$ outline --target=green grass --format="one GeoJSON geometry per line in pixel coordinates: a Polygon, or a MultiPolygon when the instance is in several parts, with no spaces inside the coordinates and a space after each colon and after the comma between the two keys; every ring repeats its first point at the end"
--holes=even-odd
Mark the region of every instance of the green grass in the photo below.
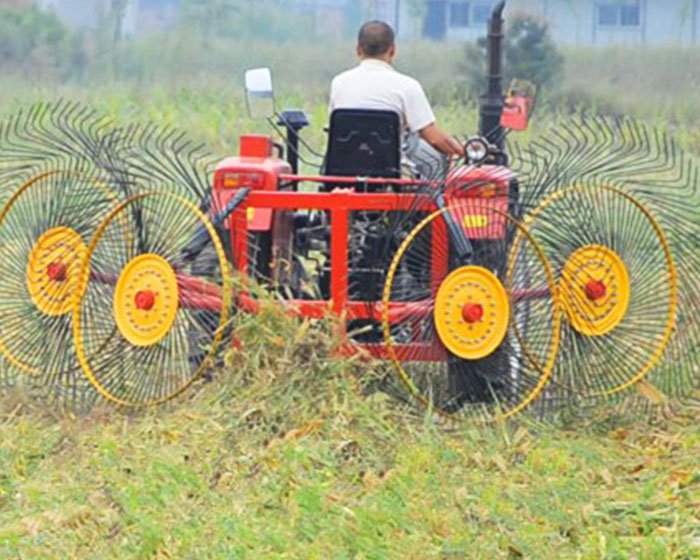
{"type": "MultiPolygon", "coordinates": [[[[322,128],[327,123],[326,104],[331,76],[355,63],[351,41],[317,45],[289,43],[215,41],[203,47],[197,40],[174,35],[147,39],[124,49],[119,55],[94,54],[85,73],[60,80],[51,77],[51,67],[45,77],[34,64],[4,72],[0,101],[0,116],[5,116],[32,101],[61,98],[78,99],[120,118],[124,122],[146,119],[180,127],[208,145],[215,155],[226,155],[235,149],[238,135],[244,132],[269,132],[266,123],[250,121],[246,114],[241,85],[244,69],[267,64],[273,69],[278,97],[278,108],[302,108],[312,116],[312,127],[304,131],[305,138],[319,150],[326,144],[322,128]]],[[[541,91],[539,106],[532,123],[536,132],[547,128],[552,114],[563,115],[582,110],[617,115],[629,115],[669,127],[684,148],[700,155],[700,71],[697,64],[698,50],[690,48],[645,49],[615,48],[611,49],[565,49],[565,71],[561,85],[541,91]]],[[[465,64],[469,64],[462,45],[420,42],[400,45],[397,67],[421,79],[434,103],[440,123],[459,137],[473,135],[477,130],[476,99],[467,96],[465,64]]]]}
{"type": "MultiPolygon", "coordinates": [[[[191,84],[173,89],[160,85],[144,91],[128,82],[88,89],[68,84],[54,89],[48,87],[22,88],[23,82],[14,82],[0,96],[0,119],[28,107],[30,103],[63,99],[80,101],[116,119],[123,124],[135,122],[150,122],[177,127],[188,132],[192,139],[204,143],[213,154],[224,157],[237,149],[239,135],[245,133],[276,134],[264,119],[253,120],[248,115],[242,89],[229,84],[218,82],[200,87],[191,84]]],[[[304,95],[285,88],[277,95],[276,104],[278,110],[293,108],[303,109],[311,118],[311,126],[303,131],[303,137],[317,152],[325,149],[325,134],[322,129],[327,125],[327,105],[322,95],[304,95]]],[[[454,102],[436,106],[436,112],[441,122],[456,134],[464,137],[474,134],[477,124],[477,115],[474,106],[464,106],[454,102]]]]}
{"type": "Polygon", "coordinates": [[[0,428],[0,555],[4,558],[460,558],[692,559],[700,553],[700,429],[695,408],[653,425],[603,411],[584,422],[557,429],[525,420],[507,426],[457,431],[434,426],[416,408],[405,408],[383,392],[369,391],[379,373],[362,363],[329,359],[329,337],[268,308],[258,320],[247,319],[238,326],[246,349],[228,354],[225,367],[214,379],[168,408],[137,415],[98,410],[82,420],[55,419],[18,393],[4,398],[0,428]]]}

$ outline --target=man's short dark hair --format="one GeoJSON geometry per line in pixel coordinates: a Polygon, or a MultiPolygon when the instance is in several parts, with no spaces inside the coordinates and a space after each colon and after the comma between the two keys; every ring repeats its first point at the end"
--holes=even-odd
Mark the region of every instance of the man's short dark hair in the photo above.
{"type": "Polygon", "coordinates": [[[382,21],[375,20],[365,23],[361,28],[358,35],[358,46],[364,55],[370,57],[375,57],[383,55],[387,53],[395,43],[395,33],[391,26],[382,21]]]}

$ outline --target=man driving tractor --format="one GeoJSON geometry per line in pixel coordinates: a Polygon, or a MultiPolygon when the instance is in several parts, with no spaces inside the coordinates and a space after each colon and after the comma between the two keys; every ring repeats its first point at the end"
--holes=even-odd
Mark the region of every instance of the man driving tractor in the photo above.
{"type": "Polygon", "coordinates": [[[393,64],[397,51],[394,31],[387,23],[380,21],[369,21],[362,26],[358,35],[357,54],[360,61],[359,65],[336,76],[332,81],[329,108],[331,113],[336,109],[361,109],[390,110],[399,114],[402,128],[407,132],[403,147],[403,157],[413,163],[421,177],[436,177],[445,167],[447,157],[452,156],[462,157],[465,151],[459,142],[436,125],[436,118],[422,86],[418,81],[395,70],[393,64]]]}

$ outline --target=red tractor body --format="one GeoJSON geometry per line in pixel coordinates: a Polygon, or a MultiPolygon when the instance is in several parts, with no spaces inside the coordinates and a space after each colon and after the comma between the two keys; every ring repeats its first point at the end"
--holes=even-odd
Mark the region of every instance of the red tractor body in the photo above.
{"type": "MultiPolygon", "coordinates": [[[[294,175],[287,162],[273,155],[272,140],[262,136],[242,138],[240,156],[227,158],[218,164],[214,177],[215,212],[221,211],[241,189],[250,189],[244,200],[231,214],[225,223],[234,268],[242,275],[244,288],[237,293],[237,308],[253,312],[258,309],[259,303],[244,286],[255,276],[253,271],[261,262],[254,263],[250,244],[251,234],[261,233],[269,236],[272,251],[263,258],[269,258],[269,278],[272,284],[283,288],[288,282],[295,234],[294,212],[315,211],[328,215],[330,280],[327,298],[289,298],[286,303],[289,311],[301,317],[322,318],[331,312],[341,319],[343,335],[347,334],[346,324],[356,320],[380,323],[383,311],[381,301],[356,300],[350,293],[349,282],[352,272],[349,254],[352,215],[363,212],[382,213],[405,212],[425,216],[438,210],[435,194],[439,188],[418,180],[294,175]],[[331,190],[318,189],[314,192],[300,188],[302,184],[332,185],[331,190]],[[382,192],[368,192],[367,185],[391,186],[382,192]]],[[[513,173],[501,166],[489,165],[478,167],[465,165],[453,169],[442,187],[445,191],[445,206],[470,240],[501,240],[505,237],[509,187],[515,178],[513,173]]],[[[449,266],[444,247],[448,246],[448,230],[441,219],[432,225],[432,242],[435,252],[430,260],[436,291],[449,266]]],[[[445,350],[433,340],[427,345],[415,341],[395,349],[398,357],[410,354],[414,360],[445,360],[445,350]]],[[[404,320],[407,316],[433,313],[430,302],[391,302],[389,312],[390,322],[404,320]]],[[[346,351],[353,353],[360,347],[372,357],[387,358],[387,350],[382,342],[344,344],[346,351]]]]}

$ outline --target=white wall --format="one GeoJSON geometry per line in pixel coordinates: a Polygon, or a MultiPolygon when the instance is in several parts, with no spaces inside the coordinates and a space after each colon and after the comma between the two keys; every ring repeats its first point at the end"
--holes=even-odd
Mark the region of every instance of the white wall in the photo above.
{"type": "MultiPolygon", "coordinates": [[[[524,11],[541,15],[549,21],[552,35],[557,43],[580,46],[624,44],[669,45],[700,45],[700,0],[640,0],[641,18],[640,27],[602,27],[597,24],[596,0],[508,0],[506,15],[524,11]]],[[[36,0],[37,5],[45,9],[51,9],[70,26],[95,28],[98,24],[107,0],[36,0]]],[[[377,14],[367,14],[376,17],[383,17],[396,26],[396,6],[399,8],[398,30],[400,39],[420,38],[423,26],[411,13],[408,0],[351,0],[366,2],[365,7],[377,6],[377,14]]],[[[474,41],[486,34],[486,24],[473,24],[468,27],[448,27],[446,39],[458,41],[474,41]]],[[[123,24],[123,33],[128,36],[139,32],[139,0],[130,0],[123,24]]],[[[341,4],[344,0],[306,0],[316,6],[341,4]]],[[[486,2],[490,0],[471,0],[472,4],[486,2]]]]}
{"type": "MultiPolygon", "coordinates": [[[[556,42],[563,44],[584,46],[599,45],[700,45],[700,0],[639,0],[640,12],[640,26],[598,26],[597,0],[508,0],[506,17],[520,11],[537,14],[549,21],[552,35],[556,42]]],[[[487,27],[483,24],[473,24],[468,27],[448,27],[446,39],[450,40],[463,41],[473,41],[485,35],[487,27]]],[[[422,30],[414,26],[407,29],[405,25],[401,35],[405,37],[419,37],[422,30]]],[[[405,8],[402,12],[402,19],[408,19],[405,8]]],[[[483,0],[470,0],[474,3],[483,0]]]]}

